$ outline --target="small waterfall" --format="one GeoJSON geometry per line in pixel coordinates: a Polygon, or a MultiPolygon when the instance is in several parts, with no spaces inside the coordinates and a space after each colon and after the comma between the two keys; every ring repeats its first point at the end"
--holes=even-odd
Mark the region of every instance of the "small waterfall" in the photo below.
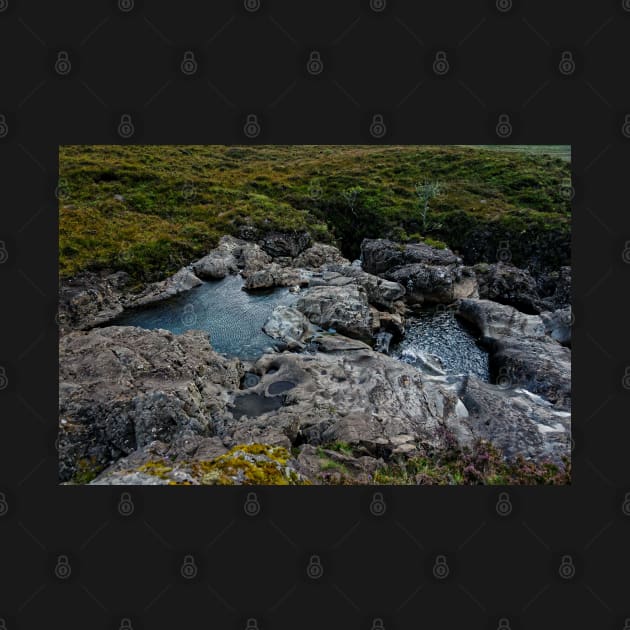
{"type": "Polygon", "coordinates": [[[384,331],[379,331],[375,336],[375,344],[374,349],[379,352],[386,354],[390,353],[389,352],[390,344],[393,337],[392,333],[384,331]]]}

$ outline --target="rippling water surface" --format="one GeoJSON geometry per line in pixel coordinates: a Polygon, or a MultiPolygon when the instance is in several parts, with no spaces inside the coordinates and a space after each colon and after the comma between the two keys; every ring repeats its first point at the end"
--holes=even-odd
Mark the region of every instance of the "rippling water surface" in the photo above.
{"type": "Polygon", "coordinates": [[[423,371],[437,374],[441,372],[449,374],[472,374],[485,381],[489,381],[488,353],[478,346],[476,334],[466,325],[461,322],[449,311],[433,309],[424,311],[413,317],[408,317],[406,321],[406,334],[402,341],[391,346],[391,356],[408,363],[423,371]]]}
{"type": "Polygon", "coordinates": [[[163,328],[177,334],[193,329],[199,329],[207,332],[212,346],[216,351],[245,359],[254,359],[261,355],[265,349],[273,345],[274,340],[262,332],[262,327],[275,307],[280,304],[289,305],[295,302],[297,297],[284,288],[252,293],[242,290],[243,280],[238,276],[229,276],[223,280],[206,282],[202,285],[175,298],[150,307],[133,311],[116,321],[117,325],[131,325],[149,329],[163,328]]]}

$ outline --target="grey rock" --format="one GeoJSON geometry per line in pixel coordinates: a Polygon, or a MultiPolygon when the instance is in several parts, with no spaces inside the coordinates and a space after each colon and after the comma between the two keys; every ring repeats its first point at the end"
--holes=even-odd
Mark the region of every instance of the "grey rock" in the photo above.
{"type": "Polygon", "coordinates": [[[350,263],[341,253],[336,247],[329,245],[315,242],[312,246],[305,250],[296,257],[293,263],[295,267],[314,269],[318,269],[325,265],[333,264],[340,265],[349,265],[350,263]]]}
{"type": "Polygon", "coordinates": [[[496,386],[481,382],[473,376],[468,376],[459,394],[470,415],[463,421],[475,438],[487,440],[500,449],[509,460],[519,456],[536,461],[550,461],[561,465],[563,457],[569,457],[571,444],[571,424],[569,412],[557,410],[549,403],[525,390],[517,389],[501,389],[496,386]]]}
{"type": "Polygon", "coordinates": [[[366,292],[360,287],[353,284],[341,287],[328,285],[311,287],[300,296],[296,303],[296,308],[306,315],[310,321],[326,329],[332,328],[344,335],[361,340],[369,341],[372,336],[372,317],[366,292]]]}
{"type": "Polygon", "coordinates": [[[263,331],[272,338],[281,340],[285,342],[294,341],[300,341],[308,327],[308,322],[302,312],[294,308],[281,305],[276,307],[263,327],[263,331]]]}
{"type": "Polygon", "coordinates": [[[523,388],[540,395],[561,409],[569,409],[571,404],[571,352],[546,335],[544,322],[540,316],[523,314],[512,307],[485,300],[461,300],[457,306],[457,314],[477,327],[485,339],[490,351],[490,367],[496,382],[504,388],[523,388]]]}
{"type": "Polygon", "coordinates": [[[557,310],[553,312],[545,312],[541,313],[541,318],[543,322],[546,334],[564,346],[571,347],[572,321],[572,310],[570,306],[565,308],[557,310]]]}
{"type": "Polygon", "coordinates": [[[190,268],[184,267],[170,277],[165,280],[148,285],[142,293],[127,302],[127,306],[135,308],[152,304],[165,300],[190,290],[202,284],[202,281],[194,274],[190,268]]]}
{"type": "Polygon", "coordinates": [[[171,444],[180,436],[194,434],[211,438],[214,432],[214,420],[227,413],[228,390],[238,390],[243,368],[238,360],[226,359],[212,350],[206,335],[199,331],[190,331],[178,336],[164,330],[147,330],[131,327],[113,326],[84,332],[72,332],[60,339],[59,411],[60,424],[59,445],[60,477],[65,482],[75,475],[81,462],[89,462],[93,468],[102,467],[156,440],[171,444]]]}

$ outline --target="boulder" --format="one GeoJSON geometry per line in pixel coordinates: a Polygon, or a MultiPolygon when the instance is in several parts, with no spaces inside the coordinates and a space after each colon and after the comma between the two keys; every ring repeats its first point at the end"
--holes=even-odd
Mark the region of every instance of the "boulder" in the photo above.
{"type": "Polygon", "coordinates": [[[392,310],[395,302],[402,299],[405,294],[405,288],[401,284],[387,280],[366,272],[361,269],[351,265],[335,265],[326,265],[326,271],[323,275],[323,279],[330,278],[327,283],[343,285],[348,283],[348,279],[352,280],[366,291],[369,303],[381,308],[392,310]]]}
{"type": "Polygon", "coordinates": [[[273,257],[296,257],[310,246],[311,242],[311,238],[309,232],[271,232],[259,240],[259,244],[266,253],[273,257]]]}
{"type": "Polygon", "coordinates": [[[202,281],[197,277],[189,267],[184,267],[170,277],[165,280],[148,285],[141,293],[128,301],[127,306],[135,308],[141,306],[145,306],[168,299],[201,285],[202,281]]]}
{"type": "Polygon", "coordinates": [[[237,261],[233,253],[223,250],[217,249],[192,264],[192,268],[197,276],[203,279],[209,279],[213,280],[225,278],[229,274],[235,273],[238,269],[237,261]]]}
{"type": "Polygon", "coordinates": [[[406,288],[406,294],[407,302],[411,304],[431,304],[450,303],[459,298],[475,297],[479,294],[475,273],[467,267],[452,265],[448,266],[419,263],[413,263],[385,273],[385,277],[402,285],[406,288]]]}
{"type": "Polygon", "coordinates": [[[544,312],[540,314],[542,319],[546,334],[564,346],[571,347],[571,338],[573,318],[571,306],[566,308],[557,310],[553,312],[544,312]]]}
{"type": "Polygon", "coordinates": [[[369,341],[372,336],[372,318],[366,292],[355,284],[351,283],[344,286],[335,286],[327,285],[311,287],[300,296],[296,303],[296,308],[306,315],[310,321],[326,329],[332,328],[344,335],[361,340],[369,341]]]}
{"type": "Polygon", "coordinates": [[[248,290],[277,287],[294,287],[306,284],[307,280],[302,275],[299,269],[290,268],[284,268],[274,262],[262,270],[243,272],[244,280],[244,288],[248,290]]]}
{"type": "Polygon", "coordinates": [[[425,243],[417,243],[401,244],[385,239],[364,239],[361,245],[361,258],[363,269],[371,274],[382,275],[399,267],[411,264],[438,265],[442,266],[461,265],[463,261],[449,249],[441,249],[433,247],[425,243]]]}
{"type": "Polygon", "coordinates": [[[541,310],[541,303],[536,282],[528,271],[501,262],[494,264],[479,263],[473,267],[479,286],[479,298],[487,299],[512,306],[525,313],[538,314],[541,310]]]}
{"type": "Polygon", "coordinates": [[[305,250],[296,257],[293,264],[297,267],[312,269],[318,269],[325,265],[333,264],[338,265],[350,265],[350,261],[346,259],[336,247],[330,245],[319,243],[315,243],[305,250]]]}
{"type": "Polygon", "coordinates": [[[291,341],[300,341],[308,327],[308,322],[303,313],[296,309],[291,307],[281,305],[276,307],[263,327],[263,331],[272,338],[281,340],[287,343],[291,341]]]}

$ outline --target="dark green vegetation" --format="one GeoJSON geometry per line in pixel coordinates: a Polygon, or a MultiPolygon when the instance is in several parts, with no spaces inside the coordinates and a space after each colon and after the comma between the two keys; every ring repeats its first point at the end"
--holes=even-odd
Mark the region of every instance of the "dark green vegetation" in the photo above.
{"type": "MultiPolygon", "coordinates": [[[[402,458],[398,461],[390,461],[383,466],[379,467],[374,475],[373,483],[379,485],[567,485],[571,483],[571,464],[567,459],[562,467],[552,463],[539,463],[528,461],[520,457],[512,461],[506,460],[499,449],[484,441],[478,441],[469,449],[459,449],[452,438],[445,436],[446,448],[432,451],[428,450],[425,455],[409,458],[402,458]]],[[[334,483],[351,484],[355,483],[341,464],[328,460],[331,464],[322,466],[322,471],[335,470],[338,474],[334,483]]],[[[326,446],[327,450],[336,450],[347,455],[353,455],[352,448],[348,445],[340,443],[326,446]]]]}
{"type": "Polygon", "coordinates": [[[570,263],[570,167],[567,160],[541,152],[526,152],[452,146],[90,146],[67,146],[60,148],[60,274],[63,279],[83,270],[124,270],[140,281],[161,279],[212,248],[223,234],[239,235],[246,226],[259,232],[308,230],[315,240],[337,242],[348,257],[357,258],[363,237],[389,237],[401,241],[424,238],[431,243],[442,242],[461,253],[467,261],[496,260],[497,249],[508,245],[515,265],[553,266],[570,263]],[[422,220],[415,185],[438,181],[441,193],[430,201],[426,224],[422,220]]]}

